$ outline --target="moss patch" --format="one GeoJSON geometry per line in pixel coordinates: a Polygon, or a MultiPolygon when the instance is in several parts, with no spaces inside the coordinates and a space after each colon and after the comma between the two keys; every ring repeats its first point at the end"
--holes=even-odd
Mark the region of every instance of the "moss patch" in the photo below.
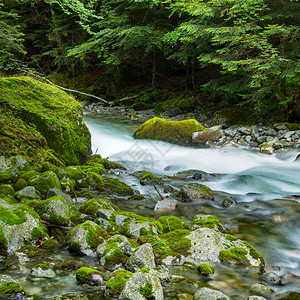
{"type": "Polygon", "coordinates": [[[105,178],[104,181],[104,188],[110,193],[111,193],[124,196],[130,196],[134,194],[134,192],[132,188],[123,182],[122,182],[115,178],[105,178]]]}
{"type": "Polygon", "coordinates": [[[189,229],[189,225],[181,219],[175,216],[162,216],[157,220],[162,224],[163,228],[163,231],[166,233],[174,230],[181,229],[189,229]]]}
{"type": "Polygon", "coordinates": [[[149,120],[143,124],[136,130],[134,134],[134,138],[139,139],[147,139],[160,140],[181,145],[187,146],[192,144],[192,133],[199,131],[208,130],[199,123],[199,122],[193,119],[181,121],[167,121],[156,117],[149,120]]]}
{"type": "Polygon", "coordinates": [[[142,285],[139,289],[139,293],[146,299],[151,299],[151,300],[155,299],[154,295],[153,294],[153,284],[150,282],[146,282],[145,286],[143,287],[142,285]]]}
{"type": "Polygon", "coordinates": [[[5,283],[0,286],[0,296],[10,296],[18,294],[22,293],[21,294],[25,295],[27,294],[25,290],[22,288],[20,284],[14,281],[10,281],[5,283]]]}
{"type": "Polygon", "coordinates": [[[212,274],[214,274],[214,270],[213,267],[212,267],[208,264],[201,264],[197,266],[197,269],[198,271],[201,275],[206,277],[212,274]]]}
{"type": "Polygon", "coordinates": [[[248,258],[246,256],[248,253],[249,252],[245,249],[241,247],[234,247],[229,250],[221,250],[219,253],[219,260],[222,262],[235,262],[241,264],[249,264],[250,262],[248,258]]]}
{"type": "Polygon", "coordinates": [[[92,280],[92,275],[97,274],[103,276],[103,273],[95,269],[90,268],[86,267],[82,267],[77,270],[76,271],[76,277],[77,281],[81,282],[82,283],[90,283],[92,280]]]}
{"type": "Polygon", "coordinates": [[[218,229],[219,231],[223,231],[223,227],[220,222],[218,218],[214,216],[210,215],[202,215],[199,217],[196,216],[192,222],[192,226],[195,226],[196,228],[200,227],[201,228],[207,228],[218,229]]]}
{"type": "Polygon", "coordinates": [[[129,271],[125,270],[117,270],[111,274],[106,283],[106,287],[108,290],[109,295],[112,297],[118,297],[121,293],[124,288],[126,283],[133,273],[129,271]]]}

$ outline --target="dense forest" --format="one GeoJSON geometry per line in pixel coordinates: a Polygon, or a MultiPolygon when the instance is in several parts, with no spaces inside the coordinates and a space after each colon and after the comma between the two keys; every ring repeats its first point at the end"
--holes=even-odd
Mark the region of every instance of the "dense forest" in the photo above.
{"type": "Polygon", "coordinates": [[[187,109],[193,110],[196,106],[214,110],[228,108],[245,110],[258,121],[271,119],[299,121],[300,115],[300,88],[299,84],[300,72],[300,39],[300,3],[296,0],[178,0],[33,0],[2,0],[0,4],[0,70],[4,75],[25,73],[36,74],[49,79],[66,87],[73,88],[113,101],[132,95],[139,95],[138,99],[129,101],[126,105],[136,105],[137,109],[154,107],[157,112],[162,111],[161,100],[183,97],[191,99],[184,104],[187,109]]]}

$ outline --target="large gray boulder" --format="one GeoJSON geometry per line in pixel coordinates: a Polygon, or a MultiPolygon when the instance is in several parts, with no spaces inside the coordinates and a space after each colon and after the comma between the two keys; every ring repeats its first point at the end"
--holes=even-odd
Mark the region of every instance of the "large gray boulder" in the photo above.
{"type": "Polygon", "coordinates": [[[137,248],[137,249],[130,257],[126,263],[126,269],[132,272],[136,272],[143,268],[155,268],[156,264],[155,263],[155,259],[153,251],[151,244],[147,243],[146,243],[137,248]]]}
{"type": "Polygon", "coordinates": [[[142,300],[149,299],[162,300],[164,299],[163,294],[163,290],[159,278],[154,275],[147,273],[137,272],[132,275],[128,280],[119,298],[121,300],[142,300]]]}

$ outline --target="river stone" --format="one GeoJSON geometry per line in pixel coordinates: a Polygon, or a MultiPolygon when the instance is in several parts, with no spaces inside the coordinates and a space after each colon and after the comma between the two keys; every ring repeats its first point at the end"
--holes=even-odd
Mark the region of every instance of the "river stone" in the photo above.
{"type": "Polygon", "coordinates": [[[238,204],[237,200],[235,198],[231,196],[227,196],[227,198],[226,196],[222,202],[222,206],[225,208],[228,208],[234,206],[238,204]]]}
{"type": "Polygon", "coordinates": [[[0,156],[0,173],[4,172],[5,171],[11,167],[11,164],[6,160],[4,156],[0,156]]]}
{"type": "Polygon", "coordinates": [[[280,142],[278,138],[272,138],[272,139],[268,141],[261,145],[260,150],[261,153],[269,154],[273,154],[277,148],[278,149],[279,149],[283,147],[282,143],[280,142]]]}
{"type": "Polygon", "coordinates": [[[262,283],[257,283],[252,285],[251,285],[249,289],[250,293],[255,295],[262,296],[267,298],[271,298],[273,296],[274,292],[274,290],[270,287],[262,283]]]}
{"type": "Polygon", "coordinates": [[[162,285],[163,286],[167,286],[171,285],[172,281],[171,276],[169,269],[165,266],[164,265],[160,265],[154,269],[148,269],[150,274],[154,275],[158,277],[162,285]]]}
{"type": "Polygon", "coordinates": [[[8,282],[13,281],[13,279],[10,275],[4,274],[0,274],[0,286],[4,283],[8,282]]]}
{"type": "Polygon", "coordinates": [[[220,130],[214,130],[208,129],[210,130],[198,132],[194,132],[192,135],[192,139],[193,141],[201,144],[205,144],[205,143],[210,141],[214,142],[218,140],[222,135],[220,130]]]}
{"type": "Polygon", "coordinates": [[[32,238],[32,233],[33,229],[40,226],[39,216],[35,211],[28,207],[20,204],[9,204],[2,200],[0,200],[0,230],[1,234],[0,245],[0,254],[11,255],[15,253],[19,249],[27,242],[35,243],[37,241],[32,238]]]}
{"type": "Polygon", "coordinates": [[[154,211],[155,212],[159,214],[167,214],[176,209],[178,205],[178,201],[174,199],[164,199],[162,200],[157,202],[155,206],[154,211]]]}
{"type": "Polygon", "coordinates": [[[15,197],[19,200],[23,199],[21,198],[30,199],[35,199],[37,195],[36,194],[36,190],[34,186],[28,186],[26,187],[21,190],[17,192],[16,191],[15,197]]]}
{"type": "Polygon", "coordinates": [[[180,189],[172,185],[166,185],[164,189],[164,193],[175,193],[180,191],[180,189]]]}
{"type": "Polygon", "coordinates": [[[150,299],[157,300],[162,300],[164,299],[162,286],[158,277],[152,274],[146,273],[136,272],[129,278],[119,298],[121,300],[133,300],[131,299],[140,300],[150,299]],[[144,292],[148,290],[148,297],[143,297],[144,292]]]}
{"type": "Polygon", "coordinates": [[[269,283],[271,284],[275,284],[277,285],[281,284],[281,280],[280,276],[273,272],[268,272],[270,273],[264,274],[264,280],[269,283]]]}
{"type": "Polygon", "coordinates": [[[32,277],[43,278],[53,278],[57,275],[55,273],[52,269],[48,269],[44,270],[40,267],[36,267],[38,268],[33,268],[31,271],[31,275],[32,277]]]}
{"type": "Polygon", "coordinates": [[[189,202],[199,200],[212,200],[215,198],[214,197],[210,189],[207,187],[198,183],[190,183],[188,184],[183,186],[180,193],[181,193],[182,199],[185,202],[189,202]]]}
{"type": "Polygon", "coordinates": [[[91,221],[86,221],[86,222],[78,225],[74,227],[69,231],[67,235],[65,244],[71,249],[81,254],[89,256],[95,257],[97,256],[96,249],[99,244],[103,243],[104,239],[101,237],[106,233],[100,226],[95,223],[91,221]]]}
{"type": "Polygon", "coordinates": [[[143,268],[155,268],[156,264],[155,263],[155,259],[153,251],[151,244],[147,243],[138,247],[134,253],[132,254],[128,260],[125,265],[126,269],[132,272],[136,272],[143,268]]]}
{"type": "Polygon", "coordinates": [[[249,300],[265,300],[267,299],[261,296],[250,296],[246,299],[249,300]]]}
{"type": "Polygon", "coordinates": [[[57,188],[51,188],[50,190],[49,188],[47,195],[47,199],[53,197],[53,196],[57,196],[61,197],[65,200],[68,205],[73,205],[73,202],[71,197],[63,192],[57,188]]]}
{"type": "Polygon", "coordinates": [[[89,298],[83,294],[79,294],[77,293],[75,294],[68,294],[60,295],[50,298],[50,300],[89,300],[89,298]]]}
{"type": "Polygon", "coordinates": [[[230,297],[219,291],[204,287],[203,287],[194,294],[194,300],[221,300],[219,299],[226,300],[230,300],[230,297]]]}

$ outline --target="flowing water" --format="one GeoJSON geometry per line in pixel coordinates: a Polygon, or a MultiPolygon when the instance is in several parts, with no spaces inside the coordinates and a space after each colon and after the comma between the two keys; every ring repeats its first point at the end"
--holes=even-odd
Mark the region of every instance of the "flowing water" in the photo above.
{"type": "MultiPolygon", "coordinates": [[[[173,214],[178,216],[190,222],[196,214],[215,214],[224,223],[237,228],[236,236],[249,242],[259,251],[266,260],[266,264],[281,267],[275,272],[279,275],[291,273],[300,277],[300,203],[296,195],[300,195],[300,161],[294,161],[299,152],[293,151],[281,156],[260,154],[245,148],[217,148],[211,149],[189,148],[158,141],[133,139],[132,134],[139,124],[133,124],[117,116],[109,117],[101,115],[94,116],[86,114],[85,121],[91,132],[93,151],[113,161],[119,162],[125,166],[129,173],[141,170],[150,171],[159,176],[164,176],[165,182],[180,186],[194,180],[174,177],[176,172],[193,169],[215,174],[200,182],[212,188],[216,195],[216,201],[206,201],[194,204],[183,202],[173,214]],[[229,193],[238,200],[238,205],[227,209],[222,207],[221,200],[229,193]]],[[[208,286],[219,288],[232,294],[241,295],[240,289],[247,289],[248,285],[260,280],[252,281],[252,275],[242,270],[235,269],[237,275],[233,275],[232,268],[221,267],[221,274],[217,274],[208,286]]],[[[141,187],[134,177],[120,174],[122,180],[132,185],[147,197],[147,201],[135,202],[121,201],[117,203],[123,209],[127,209],[140,214],[145,214],[158,218],[152,210],[159,197],[151,187],[141,187]]],[[[276,290],[289,290],[300,291],[300,280],[287,280],[280,286],[271,286],[276,290]]],[[[195,282],[191,279],[192,284],[184,283],[180,288],[184,291],[192,291],[195,287],[195,282]]]]}

